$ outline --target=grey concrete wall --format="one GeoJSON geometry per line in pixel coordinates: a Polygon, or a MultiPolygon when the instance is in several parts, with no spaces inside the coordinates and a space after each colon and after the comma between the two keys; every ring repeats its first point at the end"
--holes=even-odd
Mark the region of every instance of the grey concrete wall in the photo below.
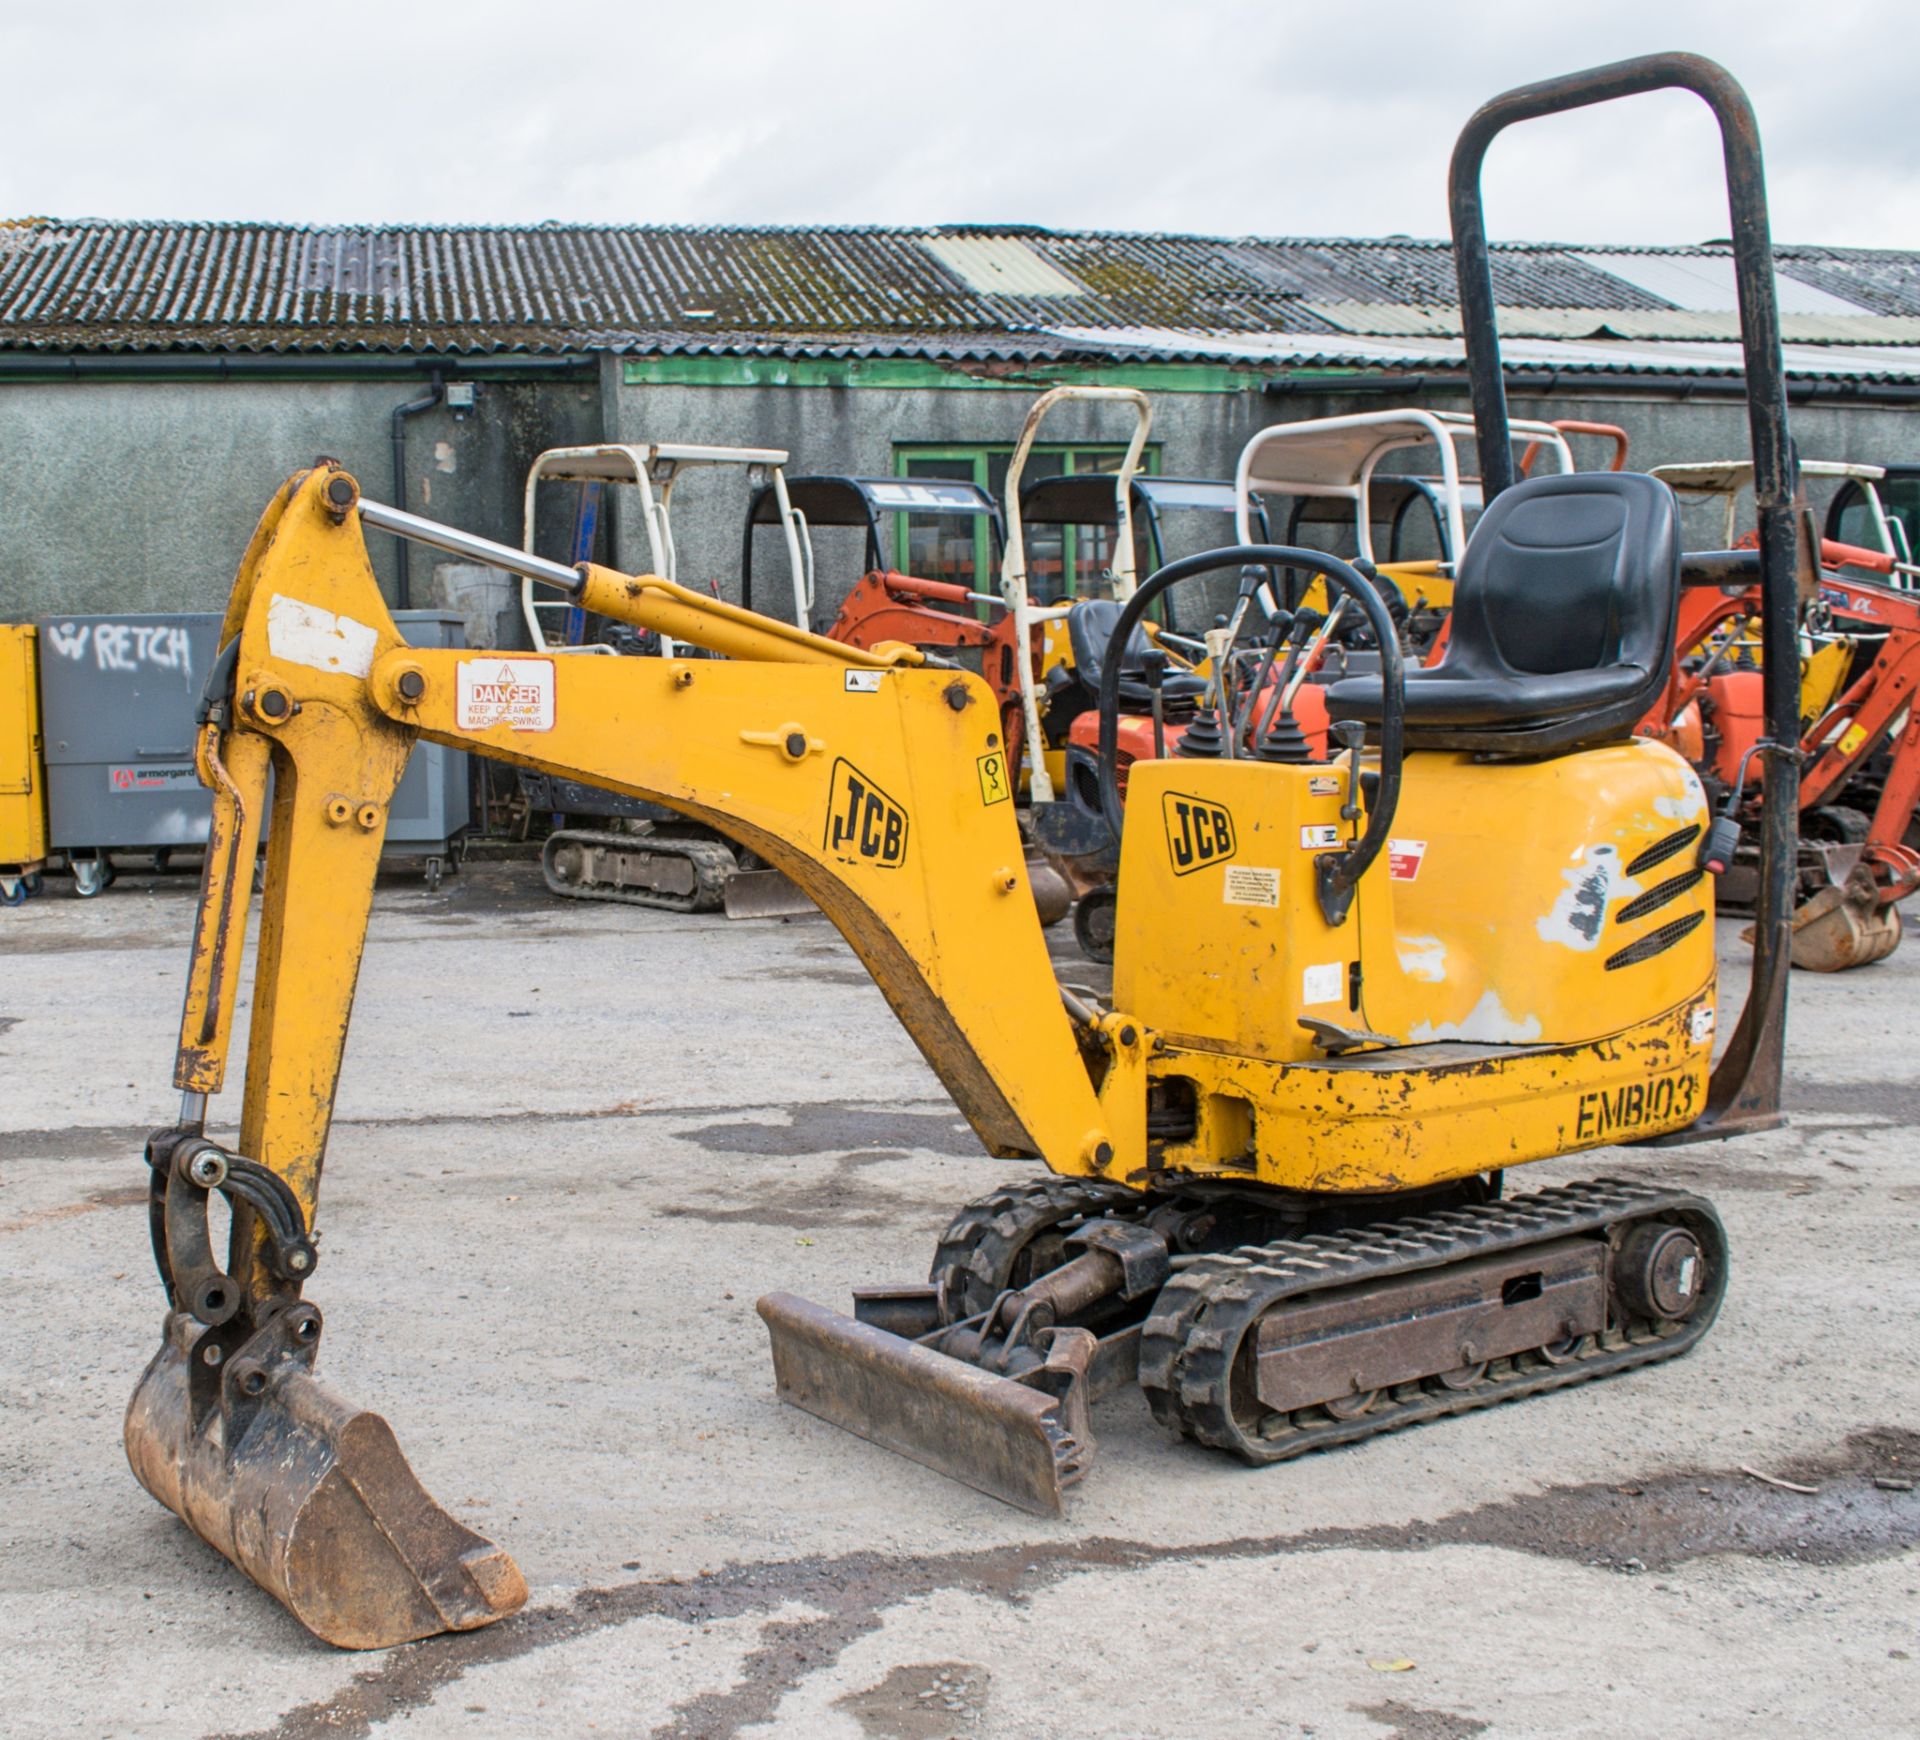
{"type": "MultiPolygon", "coordinates": [[[[0,386],[0,618],[42,617],[61,613],[212,609],[223,606],[236,564],[262,509],[285,476],[324,453],[345,462],[375,499],[392,499],[389,412],[422,389],[419,382],[396,379],[361,382],[219,380],[140,383],[72,382],[0,386]]],[[[520,482],[533,455],[545,446],[599,438],[598,387],[581,383],[481,382],[475,413],[461,420],[440,409],[409,420],[408,507],[518,545],[520,482]]],[[[392,539],[370,534],[376,570],[391,599],[395,564],[392,539]]],[[[415,602],[425,604],[433,557],[414,552],[415,602]]]]}
{"type": "MultiPolygon", "coordinates": [[[[90,382],[0,386],[0,618],[98,611],[218,608],[258,513],[283,476],[324,452],[342,459],[376,498],[392,497],[388,413],[420,388],[410,381],[210,381],[130,384],[90,382]]],[[[1038,387],[890,390],[872,388],[627,386],[610,356],[597,383],[479,382],[476,412],[461,420],[440,409],[410,420],[408,507],[517,545],[522,478],[541,448],[606,438],[786,447],[793,470],[891,474],[896,442],[1011,443],[1038,387]]],[[[1392,405],[1380,394],[1154,393],[1154,436],[1169,474],[1229,476],[1244,440],[1267,423],[1392,405]]],[[[1745,411],[1738,403],[1615,396],[1544,399],[1517,394],[1515,414],[1620,422],[1631,433],[1635,465],[1744,454],[1745,411]]],[[[681,579],[737,597],[747,486],[744,473],[690,475],[675,501],[681,579]]],[[[1911,411],[1819,405],[1795,408],[1794,429],[1804,457],[1920,460],[1920,416],[1911,411]]],[[[828,620],[860,566],[854,535],[821,531],[816,621],[828,620]]],[[[1124,440],[1129,421],[1116,409],[1068,405],[1042,431],[1046,441],[1124,440]]],[[[789,593],[778,539],[762,533],[756,560],[757,602],[786,614],[789,593]]],[[[635,569],[649,564],[637,516],[615,509],[615,560],[635,569]]],[[[568,504],[557,491],[542,547],[564,557],[568,504]]],[[[375,567],[391,597],[395,567],[392,540],[372,534],[375,567]]],[[[428,602],[434,557],[414,552],[415,602],[428,602]]],[[[1463,395],[1424,393],[1418,402],[1440,409],[1466,409],[1463,395]]],[[[1697,514],[1687,530],[1695,545],[1717,541],[1717,530],[1697,514]]]]}

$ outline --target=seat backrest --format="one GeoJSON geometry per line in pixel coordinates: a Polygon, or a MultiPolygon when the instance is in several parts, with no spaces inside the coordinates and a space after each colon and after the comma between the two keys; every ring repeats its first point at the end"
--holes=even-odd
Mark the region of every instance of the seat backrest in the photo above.
{"type": "Polygon", "coordinates": [[[1664,683],[1673,657],[1679,587],[1678,511],[1667,484],[1638,472],[1552,474],[1523,481],[1500,494],[1475,525],[1457,575],[1446,665],[1455,671],[1496,677],[1560,674],[1622,665],[1639,667],[1651,682],[1664,683]]]}
{"type": "MultiPolygon", "coordinates": [[[[1076,600],[1070,607],[1067,618],[1069,643],[1077,676],[1090,689],[1098,689],[1107,650],[1123,609],[1121,602],[1105,599],[1076,600]]],[[[1125,648],[1122,663],[1122,674],[1138,674],[1152,646],[1143,628],[1136,626],[1125,648]]]]}

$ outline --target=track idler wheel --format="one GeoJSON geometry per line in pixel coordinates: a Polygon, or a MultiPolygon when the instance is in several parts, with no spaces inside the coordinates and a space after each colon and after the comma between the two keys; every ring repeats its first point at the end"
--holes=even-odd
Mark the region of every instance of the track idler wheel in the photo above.
{"type": "Polygon", "coordinates": [[[435,1634],[481,1627],[523,1606],[528,1588],[512,1557],[454,1520],[431,1499],[414,1475],[385,1420],[338,1397],[311,1375],[321,1315],[298,1301],[275,1312],[256,1328],[239,1319],[206,1328],[183,1311],[168,1314],[161,1347],[136,1387],[124,1423],[129,1462],[143,1486],[324,1641],[345,1648],[381,1648],[435,1634]]]}
{"type": "Polygon", "coordinates": [[[1706,1261],[1699,1239],[1686,1226],[1652,1221],[1631,1229],[1621,1242],[1612,1264],[1612,1283],[1622,1302],[1633,1315],[1660,1322],[1679,1323],[1691,1316],[1700,1303],[1706,1278],[1706,1261]]]}

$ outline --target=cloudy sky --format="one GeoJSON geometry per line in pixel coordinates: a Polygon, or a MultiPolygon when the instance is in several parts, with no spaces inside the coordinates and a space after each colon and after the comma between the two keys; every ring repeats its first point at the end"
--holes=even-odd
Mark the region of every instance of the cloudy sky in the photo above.
{"type": "MultiPolygon", "coordinates": [[[[1000,222],[1231,234],[1445,234],[1445,162],[1456,128],[1479,101],[1517,83],[1638,53],[1684,47],[1723,60],[1753,95],[1767,145],[1776,237],[1792,241],[1920,247],[1920,65],[1911,0],[1532,0],[1311,0],[959,0],[707,0],[572,7],[489,0],[339,0],[298,8],[222,1],[54,6],[0,0],[0,214],[348,222],[1000,222]]],[[[1726,234],[1712,124],[1695,98],[1665,94],[1508,135],[1489,162],[1490,228],[1501,238],[1685,242],[1726,234]]]]}

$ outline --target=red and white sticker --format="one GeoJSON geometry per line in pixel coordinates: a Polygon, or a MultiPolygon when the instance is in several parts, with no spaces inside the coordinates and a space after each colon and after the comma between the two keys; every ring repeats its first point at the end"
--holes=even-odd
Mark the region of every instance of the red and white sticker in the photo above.
{"type": "Polygon", "coordinates": [[[1418,876],[1428,845],[1424,840],[1389,839],[1387,846],[1390,878],[1394,880],[1413,881],[1418,876]]]}
{"type": "Polygon", "coordinates": [[[552,659],[491,657],[459,661],[457,669],[456,722],[461,730],[481,730],[501,726],[520,732],[552,731],[555,719],[555,673],[552,659]]]}

